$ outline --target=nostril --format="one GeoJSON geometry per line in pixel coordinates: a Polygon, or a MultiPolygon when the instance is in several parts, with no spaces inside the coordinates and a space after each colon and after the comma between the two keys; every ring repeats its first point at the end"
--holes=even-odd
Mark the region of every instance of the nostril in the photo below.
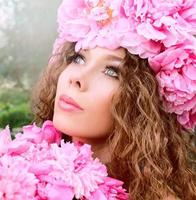
{"type": "Polygon", "coordinates": [[[81,87],[81,83],[78,81],[76,81],[76,84],[80,87],[81,87]]]}

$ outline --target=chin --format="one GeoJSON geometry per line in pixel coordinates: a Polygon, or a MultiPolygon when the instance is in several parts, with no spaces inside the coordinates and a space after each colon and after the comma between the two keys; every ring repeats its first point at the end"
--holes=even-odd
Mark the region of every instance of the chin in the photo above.
{"type": "Polygon", "coordinates": [[[53,124],[55,128],[64,134],[65,134],[71,137],[75,136],[75,134],[73,134],[78,132],[78,130],[75,130],[75,126],[76,128],[75,124],[74,127],[70,127],[72,126],[67,123],[65,123],[65,119],[63,118],[61,117],[63,116],[58,115],[54,115],[53,118],[53,124]]]}
{"type": "Polygon", "coordinates": [[[56,129],[62,132],[64,131],[62,130],[64,125],[62,122],[62,119],[60,118],[56,115],[54,115],[53,118],[53,124],[56,129]]]}

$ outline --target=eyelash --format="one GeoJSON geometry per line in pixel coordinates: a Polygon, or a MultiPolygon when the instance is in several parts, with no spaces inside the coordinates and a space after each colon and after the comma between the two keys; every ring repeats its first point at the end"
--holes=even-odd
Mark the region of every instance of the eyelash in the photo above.
{"type": "Polygon", "coordinates": [[[77,53],[70,58],[71,63],[79,64],[79,63],[75,61],[77,60],[75,59],[80,58],[84,61],[85,61],[85,57],[78,53],[77,53]]]}
{"type": "MultiPolygon", "coordinates": [[[[116,76],[108,75],[108,76],[112,78],[119,79],[118,74],[119,76],[119,67],[113,66],[106,66],[105,70],[103,71],[105,74],[106,71],[110,71],[110,70],[114,71],[117,75],[116,76]]],[[[82,55],[78,53],[77,53],[74,55],[69,59],[71,63],[79,64],[76,60],[77,58],[81,58],[84,62],[85,61],[85,57],[82,55]]]]}

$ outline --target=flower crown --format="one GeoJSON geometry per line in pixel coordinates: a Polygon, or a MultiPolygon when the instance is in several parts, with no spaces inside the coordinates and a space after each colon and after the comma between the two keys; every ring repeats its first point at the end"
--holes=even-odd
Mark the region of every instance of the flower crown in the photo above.
{"type": "Polygon", "coordinates": [[[115,0],[63,0],[58,11],[58,29],[59,35],[55,42],[53,52],[57,53],[61,46],[65,41],[76,42],[75,50],[79,51],[80,49],[93,48],[97,46],[112,49],[116,49],[120,47],[126,48],[132,54],[138,55],[142,58],[147,58],[151,67],[154,71],[159,84],[160,97],[167,112],[175,113],[180,124],[187,128],[193,128],[196,124],[196,38],[193,36],[196,35],[196,0],[115,0]]]}

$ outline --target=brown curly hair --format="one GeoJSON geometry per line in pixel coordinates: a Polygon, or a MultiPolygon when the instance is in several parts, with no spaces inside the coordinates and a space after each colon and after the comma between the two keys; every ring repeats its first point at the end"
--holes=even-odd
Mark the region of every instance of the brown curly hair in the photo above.
{"type": "MultiPolygon", "coordinates": [[[[193,137],[193,133],[185,131],[176,120],[176,116],[165,112],[159,97],[155,76],[149,66],[147,61],[135,55],[126,52],[123,70],[120,76],[120,88],[117,94],[113,97],[111,110],[113,118],[113,131],[107,141],[109,146],[112,157],[111,162],[107,164],[110,176],[120,179],[125,182],[125,188],[129,191],[131,199],[136,200],[144,200],[164,199],[167,195],[171,194],[183,200],[196,200],[195,170],[194,159],[195,154],[193,146],[190,143],[189,136],[193,137]]],[[[53,55],[50,60],[48,65],[42,75],[33,95],[32,107],[35,117],[35,121],[41,125],[47,119],[52,120],[54,110],[54,102],[58,77],[65,67],[70,63],[70,59],[75,53],[74,49],[75,43],[67,43],[58,51],[62,52],[57,55],[53,55]]]]}

